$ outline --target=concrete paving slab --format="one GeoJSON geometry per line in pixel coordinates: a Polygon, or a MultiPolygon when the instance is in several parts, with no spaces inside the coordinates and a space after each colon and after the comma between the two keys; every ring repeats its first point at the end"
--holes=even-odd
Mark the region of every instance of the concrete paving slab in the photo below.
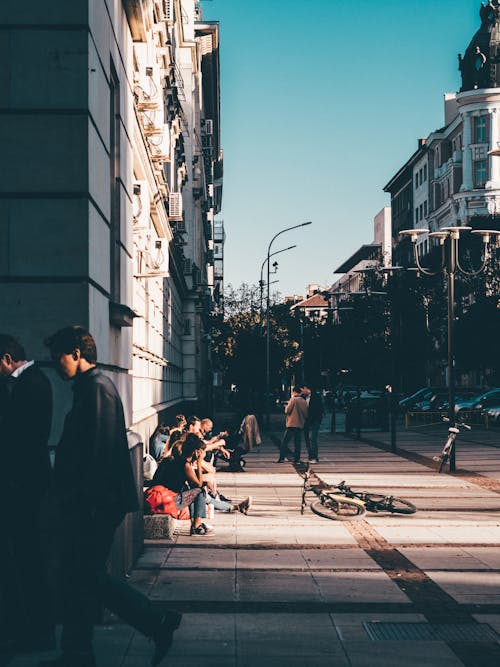
{"type": "Polygon", "coordinates": [[[238,665],[243,664],[250,666],[259,664],[280,665],[338,665],[347,667],[348,663],[332,622],[328,614],[264,614],[253,615],[237,615],[237,641],[238,665]]]}
{"type": "Polygon", "coordinates": [[[136,563],[136,568],[144,568],[161,567],[171,552],[171,547],[159,548],[146,547],[136,563]]]}
{"type": "Polygon", "coordinates": [[[308,526],[294,526],[294,534],[296,543],[300,545],[311,545],[315,544],[332,546],[333,545],[355,545],[356,541],[348,530],[342,523],[333,521],[328,519],[323,519],[320,524],[308,526]]]}
{"type": "Polygon", "coordinates": [[[155,587],[150,596],[152,600],[175,601],[233,601],[235,597],[235,571],[215,571],[208,573],[196,571],[178,571],[159,571],[155,587]]]}
{"type": "Polygon", "coordinates": [[[163,569],[184,569],[188,570],[205,569],[209,568],[216,570],[234,570],[236,563],[236,552],[232,549],[215,549],[207,548],[199,549],[178,547],[171,552],[168,558],[163,565],[163,569]]]}
{"type": "Polygon", "coordinates": [[[336,569],[348,569],[352,570],[363,569],[372,569],[377,570],[381,568],[362,548],[333,549],[323,549],[308,549],[301,552],[304,559],[311,570],[336,569]]]}
{"type": "Polygon", "coordinates": [[[471,556],[479,560],[483,563],[488,567],[492,569],[496,569],[500,570],[500,549],[497,547],[468,547],[464,550],[471,556]]]}
{"type": "Polygon", "coordinates": [[[239,571],[244,570],[270,569],[275,570],[287,569],[302,570],[306,571],[309,569],[300,550],[254,550],[238,549],[236,557],[237,567],[239,571]]]}
{"type": "Polygon", "coordinates": [[[500,573],[494,572],[469,572],[465,573],[457,572],[429,571],[425,573],[458,602],[462,604],[500,604],[500,573]]]}
{"type": "MultiPolygon", "coordinates": [[[[382,536],[386,540],[391,543],[399,545],[404,544],[441,544],[448,543],[449,540],[433,531],[425,526],[407,526],[403,525],[397,526],[390,526],[377,523],[377,530],[382,536]]],[[[367,519],[371,522],[371,518],[367,519]]]]}
{"type": "Polygon", "coordinates": [[[406,603],[410,604],[410,600],[384,572],[359,571],[354,573],[353,572],[314,572],[313,577],[320,591],[321,599],[326,602],[347,602],[366,603],[375,599],[379,602],[386,603],[406,603]]]}
{"type": "Polygon", "coordinates": [[[237,597],[238,601],[281,602],[320,602],[321,598],[318,586],[309,572],[270,572],[248,571],[237,571],[237,597]]]}
{"type": "Polygon", "coordinates": [[[465,550],[460,548],[434,548],[424,547],[422,548],[400,548],[399,551],[415,565],[422,570],[457,570],[461,571],[465,570],[490,569],[485,563],[465,550]]]}

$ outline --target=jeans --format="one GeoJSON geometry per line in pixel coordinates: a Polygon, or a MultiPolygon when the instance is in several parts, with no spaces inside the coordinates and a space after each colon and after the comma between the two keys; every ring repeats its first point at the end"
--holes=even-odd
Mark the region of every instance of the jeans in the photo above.
{"type": "Polygon", "coordinates": [[[61,642],[63,654],[68,657],[72,655],[77,656],[93,655],[92,640],[94,625],[98,617],[100,606],[104,606],[116,614],[127,623],[147,636],[152,636],[160,626],[161,613],[153,608],[148,598],[131,587],[124,582],[109,575],[106,566],[115,531],[123,518],[106,511],[99,511],[95,513],[74,511],[69,513],[63,513],[62,554],[63,629],[61,642]]]}
{"type": "Polygon", "coordinates": [[[206,509],[207,499],[205,494],[200,487],[181,491],[174,501],[179,510],[189,506],[190,516],[191,519],[200,518],[206,518],[206,509]]]}
{"type": "Polygon", "coordinates": [[[229,502],[220,500],[219,498],[215,498],[209,494],[207,494],[206,499],[207,504],[212,504],[215,510],[226,512],[231,512],[233,505],[229,502]]]}
{"type": "Polygon", "coordinates": [[[321,419],[320,421],[313,422],[309,424],[310,432],[310,436],[309,459],[318,459],[318,436],[321,423],[321,419]]]}
{"type": "Polygon", "coordinates": [[[302,429],[295,427],[287,427],[285,433],[283,440],[281,444],[279,458],[283,459],[287,456],[288,450],[287,446],[289,441],[294,437],[294,460],[299,462],[301,453],[301,439],[302,429]]]}

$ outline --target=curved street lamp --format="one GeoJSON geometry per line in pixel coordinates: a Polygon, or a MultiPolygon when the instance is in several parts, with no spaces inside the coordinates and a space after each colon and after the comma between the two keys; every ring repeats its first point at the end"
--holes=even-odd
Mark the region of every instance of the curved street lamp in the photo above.
{"type": "Polygon", "coordinates": [[[263,292],[264,284],[263,277],[263,271],[264,267],[268,261],[269,258],[281,253],[292,249],[297,247],[295,244],[290,246],[274,252],[269,255],[270,256],[265,258],[261,266],[259,285],[260,299],[260,322],[262,325],[263,305],[263,292]]]}
{"type": "MultiPolygon", "coordinates": [[[[427,229],[410,229],[401,231],[399,236],[408,236],[413,244],[415,263],[419,271],[426,276],[435,276],[443,272],[447,275],[447,315],[448,391],[449,396],[448,417],[451,426],[455,426],[455,369],[454,346],[455,294],[455,275],[456,271],[468,276],[476,276],[483,272],[486,267],[489,257],[489,247],[490,237],[500,235],[500,231],[490,230],[475,230],[471,233],[482,236],[483,246],[483,255],[480,267],[476,270],[468,271],[461,265],[459,257],[459,245],[462,232],[469,232],[473,228],[466,226],[450,226],[441,228],[438,232],[429,233],[427,229]],[[429,234],[430,237],[437,238],[441,247],[441,267],[435,271],[424,267],[421,263],[417,243],[420,234],[429,234]]],[[[450,472],[454,472],[456,468],[455,453],[454,445],[450,454],[449,466],[450,472]]]]}
{"type": "Polygon", "coordinates": [[[270,418],[270,408],[269,404],[270,384],[270,323],[269,319],[270,297],[270,286],[269,282],[270,278],[270,264],[271,248],[273,243],[278,237],[286,232],[312,224],[312,221],[308,221],[303,223],[288,227],[280,231],[274,235],[269,243],[267,253],[267,285],[266,308],[266,424],[269,428],[270,418]]]}

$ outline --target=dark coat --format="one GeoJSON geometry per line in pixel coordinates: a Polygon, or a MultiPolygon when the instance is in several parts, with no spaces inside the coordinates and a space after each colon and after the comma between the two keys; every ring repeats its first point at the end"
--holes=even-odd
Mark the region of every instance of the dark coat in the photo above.
{"type": "Polygon", "coordinates": [[[56,494],[64,510],[77,510],[83,512],[107,511],[119,516],[138,509],[137,491],[130,459],[122,402],[112,381],[95,367],[75,378],[73,407],[66,417],[62,436],[56,452],[55,471],[55,486],[56,494]]]}
{"type": "Polygon", "coordinates": [[[52,392],[49,380],[36,365],[31,365],[17,378],[9,379],[0,392],[0,492],[10,495],[20,489],[29,489],[28,496],[32,499],[47,490],[50,482],[51,470],[48,443],[52,419],[52,392]]]}
{"type": "Polygon", "coordinates": [[[322,400],[320,395],[315,390],[311,394],[309,402],[308,423],[313,423],[320,422],[322,418],[324,410],[322,400]]]}

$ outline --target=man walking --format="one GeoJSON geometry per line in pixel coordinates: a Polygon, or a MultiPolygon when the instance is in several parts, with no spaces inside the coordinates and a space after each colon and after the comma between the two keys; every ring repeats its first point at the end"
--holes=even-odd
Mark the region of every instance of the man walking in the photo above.
{"type": "Polygon", "coordinates": [[[51,649],[55,643],[53,619],[49,606],[50,597],[41,544],[41,512],[50,482],[50,463],[48,445],[52,416],[52,393],[49,380],[32,360],[28,360],[23,347],[15,338],[7,334],[0,334],[0,461],[0,520],[4,542],[0,551],[0,583],[7,615],[0,624],[2,647],[14,652],[51,649]]]}
{"type": "Polygon", "coordinates": [[[145,596],[107,574],[106,563],[116,529],[127,513],[138,509],[137,493],[130,461],[122,403],[113,382],[96,368],[97,354],[94,338],[84,328],[75,326],[62,329],[46,341],[60,375],[67,380],[74,380],[74,396],[72,409],[66,417],[62,436],[56,452],[55,473],[55,490],[62,517],[62,570],[63,608],[62,657],[39,665],[47,667],[96,667],[92,643],[92,634],[97,612],[101,603],[139,631],[153,639],[155,646],[151,664],[158,665],[171,645],[173,633],[180,623],[180,614],[155,611],[145,596]]]}
{"type": "Polygon", "coordinates": [[[293,388],[292,395],[285,409],[286,419],[286,431],[280,449],[279,460],[275,463],[284,463],[287,453],[287,446],[289,441],[294,437],[294,463],[300,462],[301,448],[301,435],[308,412],[308,406],[301,394],[301,388],[297,386],[293,388]]]}

